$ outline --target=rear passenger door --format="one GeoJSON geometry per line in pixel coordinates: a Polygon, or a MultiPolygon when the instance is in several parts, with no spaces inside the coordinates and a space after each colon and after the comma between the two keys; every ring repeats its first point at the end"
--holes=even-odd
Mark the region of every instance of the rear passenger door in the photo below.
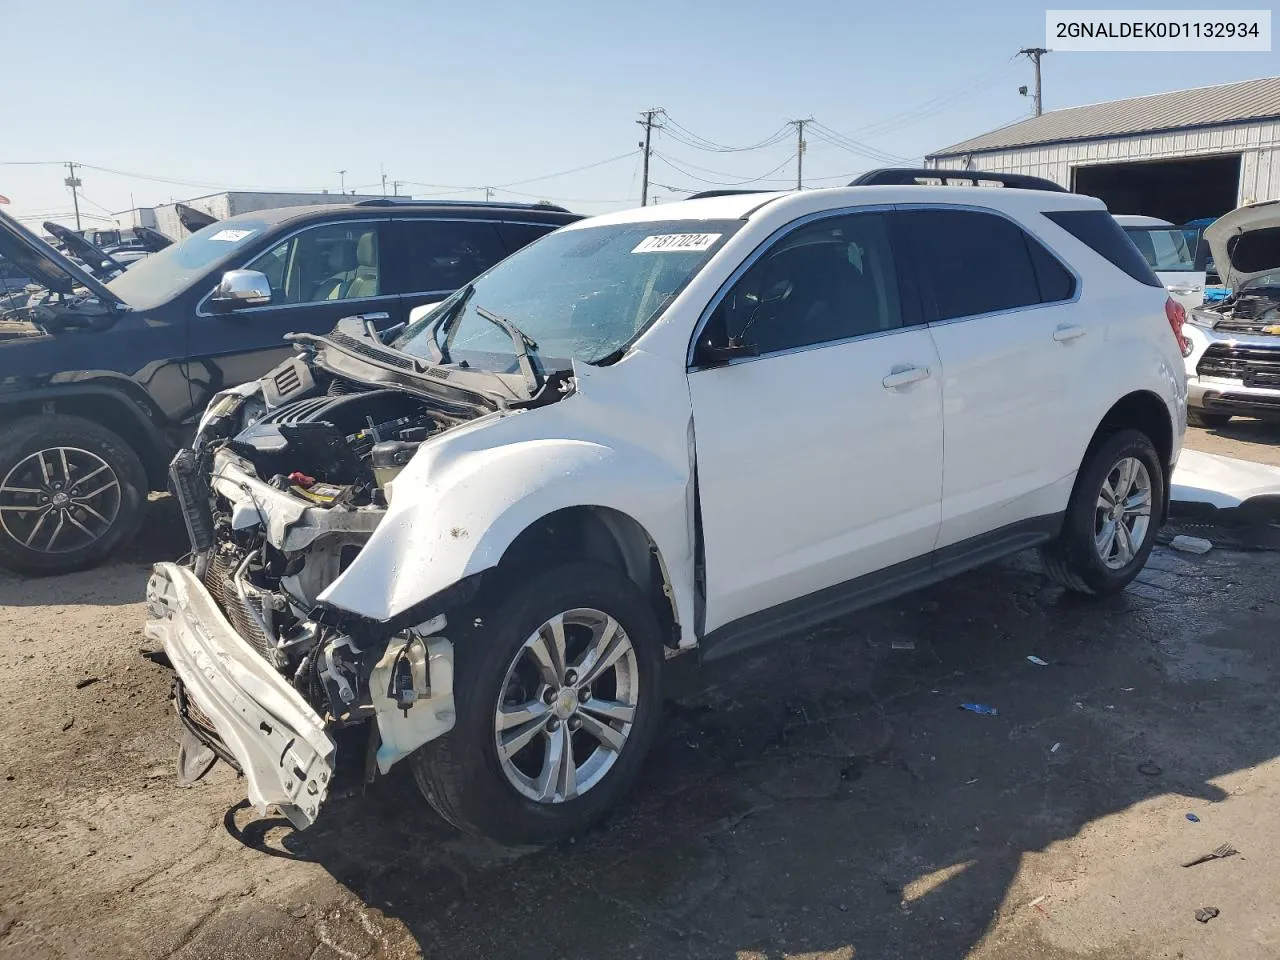
{"type": "Polygon", "coordinates": [[[1061,512],[1066,507],[1081,451],[1061,441],[1059,426],[1077,414],[1076,396],[1088,388],[1090,358],[1102,339],[1078,304],[1078,279],[1045,245],[1015,222],[995,212],[969,209],[902,207],[901,212],[913,254],[924,310],[941,359],[945,444],[940,549],[1007,526],[1061,512]]]}
{"type": "Polygon", "coordinates": [[[403,316],[407,318],[412,308],[442,300],[504,258],[508,254],[495,221],[481,220],[406,219],[393,220],[391,224],[392,242],[388,249],[388,262],[403,316]]]}

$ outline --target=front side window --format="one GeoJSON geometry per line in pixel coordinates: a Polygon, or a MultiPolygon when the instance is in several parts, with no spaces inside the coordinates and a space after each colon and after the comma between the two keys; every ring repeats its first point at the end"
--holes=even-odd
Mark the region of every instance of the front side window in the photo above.
{"type": "Polygon", "coordinates": [[[246,265],[246,269],[261,271],[268,279],[272,290],[272,305],[306,303],[374,297],[380,294],[380,276],[377,225],[370,223],[338,223],[308,229],[282,242],[246,265]]]}
{"type": "Polygon", "coordinates": [[[895,329],[903,325],[897,276],[885,218],[881,213],[865,213],[827,218],[801,227],[779,240],[742,275],[713,311],[701,342],[707,346],[750,345],[765,354],[895,329]]]}
{"type": "Polygon", "coordinates": [[[595,364],[625,348],[648,327],[743,223],[738,220],[678,220],[623,223],[556,231],[515,253],[411,326],[392,346],[418,358],[431,359],[442,348],[447,360],[496,372],[513,372],[518,369],[512,336],[483,313],[500,316],[518,327],[528,339],[531,358],[546,369],[558,369],[570,359],[595,364]]]}

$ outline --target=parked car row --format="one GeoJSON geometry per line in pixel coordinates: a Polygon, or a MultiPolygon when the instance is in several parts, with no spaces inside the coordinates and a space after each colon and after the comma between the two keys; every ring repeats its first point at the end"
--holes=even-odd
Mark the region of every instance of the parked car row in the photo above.
{"type": "MultiPolygon", "coordinates": [[[[692,651],[720,657],[1029,547],[1040,547],[1048,573],[1069,590],[1096,596],[1120,591],[1142,569],[1163,519],[1186,420],[1185,314],[1101,203],[1033,179],[984,175],[1003,187],[917,186],[921,171],[883,171],[840,189],[714,196],[576,221],[571,215],[522,209],[368,206],[225,221],[122,274],[97,293],[99,312],[68,344],[125,329],[131,315],[153,318],[128,335],[186,336],[185,371],[161,345],[126,380],[156,397],[168,367],[169,424],[200,422],[169,468],[192,544],[186,561],[157,564],[147,588],[147,630],[175,669],[185,771],[196,777],[219,757],[243,772],[253,804],[278,807],[299,829],[314,823],[333,784],[339,750],[358,749],[380,773],[409,762],[427,801],[455,825],[511,843],[541,842],[576,833],[603,814],[635,781],[658,728],[665,662],[692,651]],[[258,380],[285,325],[293,331],[291,353],[258,380]],[[331,330],[300,330],[318,303],[342,320],[331,330]],[[167,280],[150,306],[137,288],[146,272],[167,280]],[[410,293],[407,264],[441,277],[410,293]]],[[[57,433],[56,457],[30,452],[0,511],[38,544],[56,496],[61,517],[108,517],[124,485],[77,513],[110,470],[111,447],[56,410],[26,430],[57,433]]]]}

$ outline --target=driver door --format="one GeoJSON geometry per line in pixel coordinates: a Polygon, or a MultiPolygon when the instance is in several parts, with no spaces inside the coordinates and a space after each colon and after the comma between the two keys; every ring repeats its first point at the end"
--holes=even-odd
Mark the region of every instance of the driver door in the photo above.
{"type": "Polygon", "coordinates": [[[710,316],[688,377],[693,407],[699,496],[705,557],[705,633],[758,614],[778,616],[780,606],[905,561],[927,563],[940,529],[942,474],[942,411],[939,360],[929,329],[919,324],[915,291],[901,284],[890,239],[890,213],[867,212],[833,216],[798,227],[775,241],[728,289],[710,316]],[[759,351],[757,355],[717,361],[708,348],[737,342],[759,351]]]}
{"type": "Polygon", "coordinates": [[[388,326],[402,319],[399,297],[385,293],[382,266],[386,220],[351,220],[312,226],[289,236],[242,266],[265,274],[272,287],[271,303],[218,314],[199,313],[191,327],[190,342],[193,403],[201,410],[215,392],[258,378],[294,352],[283,336],[292,332],[327,333],[343,316],[384,310],[392,315],[379,325],[388,326]]]}

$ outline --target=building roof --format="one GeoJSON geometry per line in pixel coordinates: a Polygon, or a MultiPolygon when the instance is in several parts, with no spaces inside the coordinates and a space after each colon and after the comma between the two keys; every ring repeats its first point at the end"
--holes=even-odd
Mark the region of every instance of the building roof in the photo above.
{"type": "Polygon", "coordinates": [[[1006,126],[934,152],[929,159],[1028,146],[1122,136],[1265,119],[1280,119],[1280,76],[1254,80],[1174,91],[1148,96],[1056,110],[1006,126]]]}

